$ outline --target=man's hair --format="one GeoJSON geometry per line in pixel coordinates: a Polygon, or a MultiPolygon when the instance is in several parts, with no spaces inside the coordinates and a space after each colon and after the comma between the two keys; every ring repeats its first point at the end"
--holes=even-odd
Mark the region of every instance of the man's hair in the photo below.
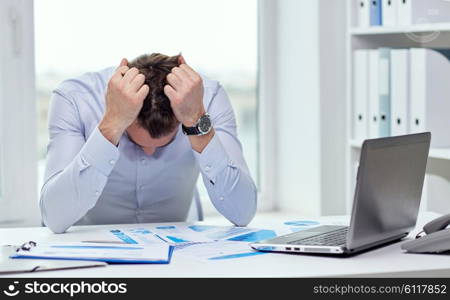
{"type": "Polygon", "coordinates": [[[169,56],[157,53],[145,54],[138,57],[128,64],[129,68],[136,67],[145,77],[145,84],[149,85],[150,92],[144,101],[143,106],[137,118],[139,125],[148,131],[151,137],[156,138],[164,137],[174,131],[176,127],[179,123],[174,114],[170,104],[170,101],[164,92],[164,87],[167,83],[166,77],[174,67],[179,66],[179,55],[173,56],[169,56]]]}

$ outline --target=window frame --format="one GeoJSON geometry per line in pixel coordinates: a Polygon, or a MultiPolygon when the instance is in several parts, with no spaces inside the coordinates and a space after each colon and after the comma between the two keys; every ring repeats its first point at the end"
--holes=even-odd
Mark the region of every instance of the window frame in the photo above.
{"type": "Polygon", "coordinates": [[[267,0],[258,0],[258,58],[257,71],[258,81],[257,85],[258,111],[258,162],[258,211],[273,211],[277,210],[276,196],[278,183],[277,154],[277,129],[278,119],[276,101],[272,101],[277,97],[277,62],[273,58],[277,57],[277,22],[277,1],[267,0]]]}
{"type": "Polygon", "coordinates": [[[40,224],[40,216],[37,198],[37,161],[35,89],[34,46],[34,18],[33,1],[25,0],[1,0],[0,5],[0,36],[4,37],[0,41],[0,139],[5,142],[0,143],[1,174],[2,194],[0,200],[1,208],[0,213],[0,227],[35,226],[40,224]]]}

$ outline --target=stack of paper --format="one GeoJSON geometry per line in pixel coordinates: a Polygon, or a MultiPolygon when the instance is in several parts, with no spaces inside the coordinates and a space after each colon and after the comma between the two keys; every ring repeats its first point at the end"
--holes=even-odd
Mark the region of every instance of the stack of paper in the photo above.
{"type": "Polygon", "coordinates": [[[231,241],[252,242],[271,238],[276,236],[276,232],[272,230],[262,229],[254,229],[245,227],[225,226],[193,225],[165,225],[161,226],[158,226],[146,228],[139,228],[124,230],[112,230],[111,233],[124,242],[129,243],[137,243],[142,242],[147,243],[146,241],[150,236],[152,241],[155,236],[170,244],[175,245],[194,243],[201,243],[225,240],[231,241]]]}
{"type": "Polygon", "coordinates": [[[111,230],[111,232],[116,238],[125,243],[139,245],[151,244],[155,242],[155,237],[160,239],[171,245],[173,245],[177,255],[183,256],[198,260],[217,261],[228,259],[233,259],[258,255],[267,254],[267,252],[259,252],[252,249],[249,245],[249,243],[272,238],[282,234],[318,226],[319,222],[307,221],[292,221],[285,224],[279,224],[276,229],[261,229],[231,226],[218,226],[191,224],[183,225],[168,224],[164,225],[126,229],[119,229],[111,230]]]}
{"type": "Polygon", "coordinates": [[[29,242],[30,247],[23,247],[11,258],[57,259],[66,260],[78,260],[99,261],[111,263],[154,263],[165,264],[170,262],[173,250],[179,255],[199,260],[216,261],[261,255],[269,253],[255,251],[250,247],[249,243],[273,238],[279,235],[320,225],[318,222],[301,220],[303,221],[292,221],[281,224],[274,229],[261,229],[231,226],[216,226],[197,224],[191,224],[179,225],[171,224],[123,229],[119,228],[107,231],[109,238],[103,241],[56,244],[41,244],[37,245],[33,242],[29,242]],[[112,235],[114,240],[109,239],[112,235]]]}

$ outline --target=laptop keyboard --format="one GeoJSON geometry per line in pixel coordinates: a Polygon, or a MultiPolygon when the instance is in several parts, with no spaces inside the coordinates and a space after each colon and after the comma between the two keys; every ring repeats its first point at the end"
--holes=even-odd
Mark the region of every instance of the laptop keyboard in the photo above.
{"type": "Polygon", "coordinates": [[[345,245],[348,227],[344,227],[337,230],[321,234],[314,236],[293,241],[289,241],[288,244],[298,245],[302,245],[325,246],[338,246],[345,245]]]}

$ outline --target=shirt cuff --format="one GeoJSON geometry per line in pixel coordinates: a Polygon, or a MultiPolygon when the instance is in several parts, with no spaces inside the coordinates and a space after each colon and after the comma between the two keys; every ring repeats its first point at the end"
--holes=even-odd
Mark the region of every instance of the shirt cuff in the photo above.
{"type": "Polygon", "coordinates": [[[213,137],[208,144],[200,154],[194,150],[193,151],[198,162],[200,167],[201,172],[209,179],[214,182],[217,175],[228,166],[233,166],[233,164],[225,150],[219,138],[216,132],[213,137]]]}
{"type": "Polygon", "coordinates": [[[82,160],[86,163],[94,167],[106,176],[109,176],[117,161],[119,157],[119,151],[117,147],[107,140],[99,130],[97,126],[91,134],[80,153],[82,160]]]}

